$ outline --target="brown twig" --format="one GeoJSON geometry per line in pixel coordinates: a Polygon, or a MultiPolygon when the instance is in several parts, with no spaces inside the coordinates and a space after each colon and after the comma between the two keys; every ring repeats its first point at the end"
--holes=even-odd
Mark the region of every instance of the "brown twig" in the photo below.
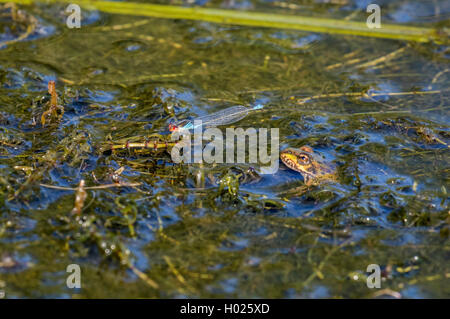
{"type": "Polygon", "coordinates": [[[47,115],[51,115],[55,117],[59,117],[58,116],[57,110],[59,109],[61,112],[60,117],[62,117],[64,113],[64,109],[63,107],[58,105],[57,102],[58,97],[55,86],[55,81],[49,81],[48,84],[48,91],[51,96],[50,105],[49,109],[42,114],[41,119],[42,126],[45,126],[46,119],[45,119],[47,115]]]}
{"type": "Polygon", "coordinates": [[[374,93],[368,92],[353,92],[335,93],[323,94],[312,96],[306,98],[298,99],[297,102],[299,104],[304,104],[312,100],[320,99],[325,98],[350,97],[363,97],[370,98],[380,96],[394,96],[417,95],[421,95],[440,94],[445,91],[439,90],[434,90],[432,91],[419,91],[397,92],[378,92],[374,93]]]}

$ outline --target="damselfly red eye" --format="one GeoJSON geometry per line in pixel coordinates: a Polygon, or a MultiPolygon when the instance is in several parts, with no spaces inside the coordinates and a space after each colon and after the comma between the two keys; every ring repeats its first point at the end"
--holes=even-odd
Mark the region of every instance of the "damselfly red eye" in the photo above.
{"type": "Polygon", "coordinates": [[[169,131],[172,132],[177,130],[178,128],[179,127],[173,124],[169,124],[169,131]]]}

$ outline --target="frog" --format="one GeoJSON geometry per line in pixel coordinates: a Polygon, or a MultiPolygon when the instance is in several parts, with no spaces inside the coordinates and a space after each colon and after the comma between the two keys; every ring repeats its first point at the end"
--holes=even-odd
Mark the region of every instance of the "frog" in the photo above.
{"type": "Polygon", "coordinates": [[[280,158],[284,165],[293,170],[298,172],[303,176],[305,185],[308,186],[318,185],[324,183],[337,181],[336,167],[333,163],[324,161],[310,146],[305,145],[298,149],[294,148],[288,148],[280,152],[280,158]]]}

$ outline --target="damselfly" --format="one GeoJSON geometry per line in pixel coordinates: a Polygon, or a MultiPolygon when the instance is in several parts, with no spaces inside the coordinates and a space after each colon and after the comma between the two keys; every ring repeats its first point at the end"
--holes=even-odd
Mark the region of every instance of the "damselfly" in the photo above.
{"type": "Polygon", "coordinates": [[[169,130],[172,132],[177,130],[182,129],[190,130],[196,128],[195,121],[201,121],[201,125],[204,127],[212,127],[232,124],[244,118],[252,111],[262,109],[264,105],[258,104],[252,107],[247,107],[240,105],[234,106],[203,116],[196,118],[192,120],[186,120],[179,122],[175,124],[169,124],[169,130]]]}

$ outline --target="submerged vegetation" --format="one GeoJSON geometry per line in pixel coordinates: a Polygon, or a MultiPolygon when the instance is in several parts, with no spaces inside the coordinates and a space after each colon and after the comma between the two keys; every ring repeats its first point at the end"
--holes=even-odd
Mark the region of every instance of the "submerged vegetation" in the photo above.
{"type": "MultiPolygon", "coordinates": [[[[424,43],[283,29],[231,25],[185,19],[144,18],[135,12],[105,10],[107,2],[99,1],[100,6],[83,8],[82,29],[67,29],[63,4],[16,1],[22,4],[2,4],[0,15],[0,289],[9,298],[36,297],[261,297],[274,298],[367,297],[416,298],[449,296],[450,206],[449,46],[443,41],[424,43]],[[170,125],[218,112],[234,105],[265,106],[224,126],[248,128],[279,128],[280,147],[288,156],[274,175],[261,174],[259,164],[177,164],[170,161],[170,125]],[[67,265],[79,264],[82,270],[82,289],[72,290],[65,285],[67,265]],[[366,284],[368,264],[379,264],[382,270],[382,289],[369,289],[366,284]],[[304,155],[302,167],[292,162],[304,155]]],[[[367,16],[359,1],[210,1],[197,4],[206,10],[250,10],[360,22],[367,16]]],[[[429,30],[448,30],[449,8],[446,1],[382,1],[383,22],[388,25],[403,24],[429,30]]],[[[108,6],[128,8],[133,5],[127,2],[110,2],[108,6]]],[[[174,5],[187,5],[181,1],[173,1],[174,5]]]]}

